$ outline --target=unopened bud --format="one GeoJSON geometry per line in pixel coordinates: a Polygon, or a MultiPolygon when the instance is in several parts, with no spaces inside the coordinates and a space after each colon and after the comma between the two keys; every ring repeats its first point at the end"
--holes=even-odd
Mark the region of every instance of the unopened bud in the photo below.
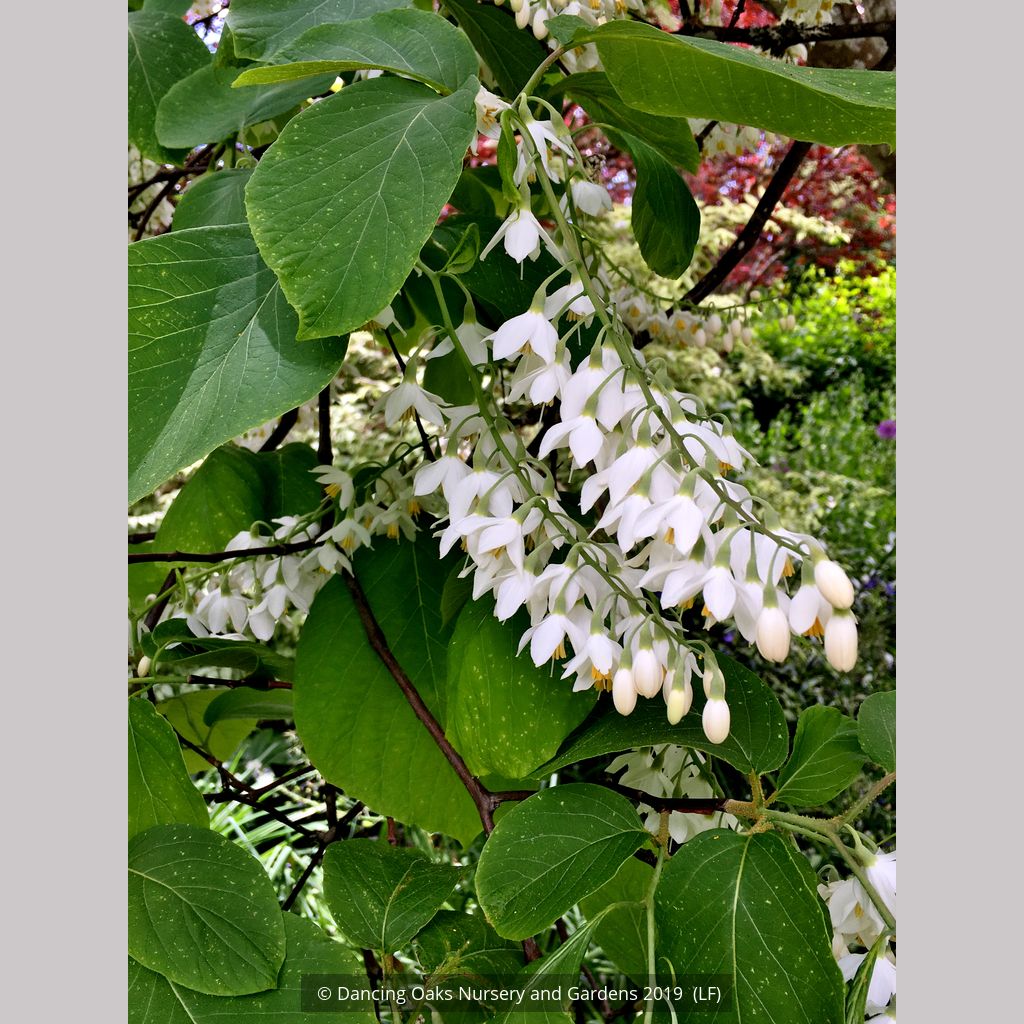
{"type": "Polygon", "coordinates": [[[621,666],[614,674],[612,685],[612,692],[613,702],[617,712],[625,716],[631,714],[636,704],[637,692],[632,670],[621,666]]]}
{"type": "Polygon", "coordinates": [[[725,700],[721,698],[712,698],[706,702],[702,716],[703,729],[709,741],[717,744],[722,742],[728,737],[730,726],[730,710],[725,700]]]}
{"type": "Polygon", "coordinates": [[[819,590],[826,600],[836,608],[842,610],[848,609],[853,605],[854,593],[853,587],[845,571],[835,562],[829,559],[821,559],[814,564],[814,579],[819,590]]]}
{"type": "Polygon", "coordinates": [[[790,644],[790,629],[785,613],[777,606],[765,606],[758,617],[756,635],[757,648],[763,657],[769,661],[778,662],[784,661],[788,655],[790,644]]]}
{"type": "Polygon", "coordinates": [[[137,670],[137,676],[141,678],[147,676],[151,667],[151,660],[148,656],[144,656],[139,659],[137,670]]]}
{"type": "Polygon", "coordinates": [[[851,613],[837,613],[831,617],[825,627],[824,646],[827,659],[834,669],[841,672],[849,672],[855,665],[857,658],[858,637],[855,619],[851,613]]]}
{"type": "Polygon", "coordinates": [[[670,691],[666,700],[667,708],[667,718],[670,724],[675,725],[686,715],[692,705],[693,691],[690,683],[687,681],[680,686],[674,686],[670,691]]]}
{"type": "Polygon", "coordinates": [[[637,653],[633,662],[633,674],[636,691],[647,698],[652,698],[657,694],[662,684],[661,668],[653,651],[649,648],[641,648],[637,653]]]}

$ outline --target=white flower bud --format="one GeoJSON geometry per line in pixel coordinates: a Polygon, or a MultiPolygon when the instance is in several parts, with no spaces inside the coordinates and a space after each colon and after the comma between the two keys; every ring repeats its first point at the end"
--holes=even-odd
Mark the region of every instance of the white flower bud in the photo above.
{"type": "Polygon", "coordinates": [[[692,705],[693,691],[690,681],[686,681],[682,686],[674,686],[669,693],[666,700],[667,708],[667,718],[670,724],[675,725],[686,715],[692,705]]]}
{"type": "Polygon", "coordinates": [[[151,660],[148,656],[144,656],[138,661],[137,676],[140,678],[147,676],[151,667],[151,660]]]}
{"type": "Polygon", "coordinates": [[[533,20],[533,33],[536,39],[543,40],[548,34],[546,23],[548,15],[544,9],[537,12],[533,20]]]}
{"type": "Polygon", "coordinates": [[[767,606],[762,609],[757,621],[756,636],[757,648],[763,657],[769,661],[778,662],[784,661],[788,655],[790,644],[790,630],[786,615],[778,606],[767,606]]]}
{"type": "Polygon", "coordinates": [[[708,333],[713,336],[718,334],[722,328],[722,321],[720,316],[716,312],[707,319],[705,326],[708,333]]]}
{"type": "Polygon", "coordinates": [[[827,559],[822,559],[814,565],[814,575],[815,583],[823,596],[836,608],[842,610],[848,609],[853,605],[854,593],[852,585],[845,571],[834,561],[827,559]]]}
{"type": "Polygon", "coordinates": [[[738,338],[741,334],[743,330],[743,325],[741,321],[737,319],[735,319],[729,322],[729,331],[733,336],[734,338],[738,338]]]}
{"type": "Polygon", "coordinates": [[[753,339],[753,331],[748,327],[744,327],[741,331],[741,339],[744,343],[749,344],[753,339]]]}
{"type": "Polygon", "coordinates": [[[531,8],[527,5],[523,5],[520,9],[516,11],[515,21],[518,28],[525,29],[530,23],[531,8]]]}
{"type": "Polygon", "coordinates": [[[698,328],[694,333],[694,343],[697,347],[701,348],[705,346],[707,341],[707,335],[703,328],[698,328]]]}
{"type": "Polygon", "coordinates": [[[637,697],[637,691],[632,670],[621,666],[614,675],[612,685],[612,694],[614,706],[619,713],[625,716],[631,714],[635,706],[637,697]]]}
{"type": "Polygon", "coordinates": [[[661,668],[653,651],[649,648],[641,648],[634,657],[633,664],[633,675],[636,691],[647,698],[652,698],[657,694],[662,684],[661,668]]]}
{"type": "Polygon", "coordinates": [[[825,627],[824,645],[827,658],[832,667],[841,672],[849,672],[856,664],[858,639],[856,623],[851,613],[833,615],[825,627]]]}
{"type": "Polygon", "coordinates": [[[724,741],[728,737],[730,726],[730,710],[724,698],[712,698],[707,701],[703,711],[702,720],[703,729],[709,741],[716,744],[724,741]]]}

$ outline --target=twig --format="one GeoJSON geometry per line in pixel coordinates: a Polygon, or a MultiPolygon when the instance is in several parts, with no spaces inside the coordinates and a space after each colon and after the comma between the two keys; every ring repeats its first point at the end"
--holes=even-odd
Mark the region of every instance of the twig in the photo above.
{"type": "Polygon", "coordinates": [[[128,535],[128,544],[134,544],[143,543],[151,541],[155,539],[156,531],[141,531],[128,535]]]}
{"type": "Polygon", "coordinates": [[[736,26],[745,8],[746,0],[737,0],[734,9],[727,27],[730,30],[736,26]]]}
{"type": "Polygon", "coordinates": [[[348,836],[342,836],[342,831],[346,829],[364,809],[363,801],[357,801],[351,806],[342,819],[331,822],[331,809],[334,804],[336,789],[328,784],[324,786],[325,798],[330,797],[327,803],[329,828],[321,835],[317,848],[311,856],[305,868],[282,905],[282,911],[289,911],[316,868],[323,859],[328,845],[348,836]]]}
{"type": "Polygon", "coordinates": [[[309,550],[321,544],[320,538],[267,546],[216,552],[185,552],[181,551],[163,552],[148,552],[127,555],[129,564],[152,562],[181,562],[214,563],[233,559],[253,557],[261,555],[279,555],[295,553],[309,550]]]}
{"type": "Polygon", "coordinates": [[[333,464],[333,454],[331,438],[330,417],[331,393],[331,384],[329,383],[318,395],[318,440],[317,453],[320,464],[328,466],[333,464]]]}
{"type": "Polygon", "coordinates": [[[690,20],[683,23],[674,34],[698,38],[705,38],[727,43],[744,43],[775,52],[783,51],[794,45],[864,38],[883,38],[887,40],[895,38],[896,24],[894,20],[813,26],[784,22],[769,26],[740,27],[732,23],[727,26],[708,25],[690,20]]]}
{"type": "Polygon", "coordinates": [[[727,279],[729,275],[758,241],[764,227],[811,146],[811,142],[795,141],[781,162],[747,222],[733,243],[706,274],[680,299],[680,304],[698,304],[727,279]]]}
{"type": "MultiPolygon", "coordinates": [[[[436,461],[436,456],[418,412],[413,410],[416,426],[426,455],[429,461],[436,461]]],[[[389,328],[385,327],[384,332],[400,371],[404,376],[406,365],[393,339],[389,328]]]]}
{"type": "Polygon", "coordinates": [[[369,602],[358,579],[346,572],[343,577],[351,594],[369,643],[402,691],[413,711],[423,724],[465,787],[476,807],[485,832],[488,836],[494,828],[493,811],[496,806],[494,796],[469,770],[461,756],[447,739],[442,728],[391,651],[386,638],[370,607],[369,602]]]}
{"type": "Polygon", "coordinates": [[[285,412],[280,418],[276,426],[267,439],[259,449],[260,453],[273,451],[278,448],[285,439],[298,420],[299,412],[297,408],[285,412]]]}

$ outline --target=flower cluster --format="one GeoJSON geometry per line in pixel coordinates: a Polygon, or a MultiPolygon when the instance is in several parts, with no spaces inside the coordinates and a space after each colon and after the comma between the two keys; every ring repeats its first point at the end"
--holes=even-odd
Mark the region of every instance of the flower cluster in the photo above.
{"type": "Polygon", "coordinates": [[[514,178],[522,199],[485,248],[483,258],[500,243],[516,262],[535,257],[543,244],[569,272],[569,281],[554,288],[553,277],[540,286],[529,309],[485,335],[471,318],[471,341],[449,326],[444,346],[458,348],[479,388],[477,404],[449,408],[420,388],[412,370],[389,401],[441,427],[441,457],[423,466],[415,477],[415,495],[441,494],[445,504],[441,553],[459,545],[467,553],[475,600],[490,592],[502,622],[525,608],[531,623],[520,640],[537,666],[557,660],[576,688],[609,689],[618,712],[630,715],[639,697],[664,696],[669,721],[677,722],[691,706],[695,673],[705,689],[704,730],[714,743],[728,736],[730,717],[723,676],[706,644],[690,639],[684,613],[696,605],[705,627],[727,622],[771,661],[785,660],[793,633],[824,637],[826,657],[841,672],[853,668],[857,644],[851,581],[813,538],[782,529],[743,485],[727,477],[750,459],[725,422],[710,416],[693,396],[677,392],[632,346],[601,270],[584,259],[577,219],[586,215],[574,197],[587,194],[579,160],[563,123],[535,119],[524,106],[514,112],[520,129],[514,178]],[[506,399],[547,407],[533,453],[503,415],[492,391],[500,363],[512,367],[506,399]],[[530,178],[539,180],[556,212],[554,228],[544,227],[531,210],[530,178]],[[601,323],[596,340],[582,358],[571,349],[595,318],[601,323]],[[580,482],[578,509],[567,510],[561,486],[580,482]],[[792,596],[785,581],[802,564],[801,583],[792,596]],[[575,175],[558,201],[552,185],[575,175]],[[491,393],[477,378],[491,366],[491,393]]]}
{"type": "MultiPolygon", "coordinates": [[[[697,750],[666,744],[635,751],[621,755],[612,761],[606,769],[610,775],[626,769],[618,780],[619,784],[665,799],[686,798],[710,798],[715,794],[702,768],[706,758],[697,750]]],[[[699,813],[672,811],[668,818],[668,834],[677,843],[681,844],[698,834],[713,828],[736,828],[738,822],[734,816],[725,812],[699,813]]],[[[645,828],[656,834],[660,826],[660,813],[648,805],[640,802],[638,810],[644,818],[645,828]]]]}
{"type": "MultiPolygon", "coordinates": [[[[877,908],[858,879],[850,878],[843,880],[836,880],[818,886],[819,895],[826,901],[833,930],[833,951],[845,981],[850,982],[870,949],[880,940],[887,929],[877,908]],[[850,946],[861,946],[866,951],[850,952],[850,946]]],[[[895,954],[887,938],[875,962],[868,988],[866,1009],[872,1023],[879,1024],[895,1019],[891,1005],[896,991],[896,969],[895,954]]],[[[893,917],[896,910],[896,850],[890,853],[863,854],[865,876],[893,917]]]]}

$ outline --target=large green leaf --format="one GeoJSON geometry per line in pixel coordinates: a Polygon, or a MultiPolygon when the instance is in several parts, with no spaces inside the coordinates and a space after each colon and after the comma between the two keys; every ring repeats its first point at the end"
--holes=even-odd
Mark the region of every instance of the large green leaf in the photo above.
{"type": "Polygon", "coordinates": [[[132,837],[154,825],[178,823],[190,824],[202,827],[208,826],[209,818],[204,800],[188,776],[178,741],[171,727],[156,711],[152,703],[143,697],[129,699],[128,714],[129,752],[128,771],[128,836],[132,837]]]}
{"type": "Polygon", "coordinates": [[[291,720],[293,716],[293,702],[291,690],[284,688],[276,688],[264,690],[247,687],[234,687],[220,694],[208,704],[203,713],[204,724],[212,726],[222,721],[235,719],[252,720],[291,720]]]}
{"type": "MultiPolygon", "coordinates": [[[[409,705],[393,677],[370,646],[346,582],[336,576],[318,593],[301,635],[297,654],[294,690],[296,728],[310,759],[327,780],[382,814],[469,842],[481,829],[476,809],[457,776],[409,705]]],[[[425,536],[412,544],[377,540],[378,548],[358,554],[355,570],[392,651],[442,726],[445,722],[445,635],[440,616],[440,594],[450,565],[437,560],[436,543],[425,536]]]]}
{"type": "MultiPolygon", "coordinates": [[[[632,154],[636,171],[636,183],[632,201],[632,229],[644,261],[655,273],[668,278],[679,277],[689,265],[698,239],[700,227],[700,212],[685,182],[673,166],[659,152],[631,134],[623,132],[620,139],[632,154]]],[[[613,137],[618,138],[620,133],[613,133],[613,137]]]]}
{"type": "Polygon", "coordinates": [[[169,150],[159,142],[155,128],[158,105],[174,83],[211,63],[211,55],[195,32],[178,17],[155,10],[146,10],[128,14],[128,138],[144,156],[159,162],[180,163],[189,150],[169,150]]]}
{"type": "Polygon", "coordinates": [[[176,230],[198,227],[241,224],[245,222],[244,188],[252,172],[248,169],[231,169],[201,176],[190,184],[175,209],[172,228],[176,230]]]}
{"type": "Polygon", "coordinates": [[[668,959],[677,975],[727,975],[735,1002],[735,1020],[751,1024],[841,1024],[843,1013],[843,981],[830,947],[831,936],[821,913],[820,902],[807,879],[813,875],[799,853],[777,834],[740,834],[727,830],[712,830],[690,840],[667,862],[656,893],[659,975],[668,959]]]}
{"type": "Polygon", "coordinates": [[[491,71],[501,92],[509,99],[514,98],[525,85],[533,73],[548,56],[548,50],[529,33],[518,29],[511,14],[487,4],[478,3],[474,0],[445,0],[445,7],[453,13],[475,48],[491,71]]]}
{"type": "Polygon", "coordinates": [[[306,110],[291,121],[261,161],[245,191],[249,220],[261,253],[277,275],[289,300],[299,313],[299,339],[317,338],[358,329],[390,302],[406,278],[461,174],[463,157],[475,131],[475,78],[445,98],[418,83],[396,78],[381,78],[357,83],[306,110]]]}
{"type": "Polygon", "coordinates": [[[866,698],[859,709],[857,718],[859,741],[862,748],[871,760],[883,767],[888,772],[894,772],[896,768],[896,695],[895,691],[872,694],[866,698]]]}
{"type": "Polygon", "coordinates": [[[700,154],[687,120],[681,117],[666,117],[642,113],[625,105],[603,72],[587,72],[570,75],[557,84],[552,91],[552,97],[566,95],[584,108],[592,121],[599,122],[612,128],[628,132],[646,142],[674,164],[694,172],[700,163],[700,154]]]}
{"type": "MultiPolygon", "coordinates": [[[[256,718],[240,719],[220,719],[209,725],[205,720],[205,713],[212,702],[229,691],[224,688],[212,688],[188,692],[161,702],[156,708],[180,734],[191,742],[205,750],[219,761],[228,761],[235,753],[239,745],[256,727],[256,718]]],[[[185,749],[183,753],[187,770],[193,773],[207,770],[211,767],[209,763],[193,751],[185,749]]]]}
{"type": "Polygon", "coordinates": [[[327,1014],[319,1010],[303,1006],[303,978],[312,975],[359,976],[363,965],[341,944],[330,939],[312,922],[292,914],[284,914],[283,919],[286,942],[286,957],[274,990],[257,994],[227,997],[206,995],[170,981],[129,958],[128,1024],[248,1024],[265,1021],[269,1024],[323,1024],[335,1021],[372,1024],[377,1020],[368,1002],[357,1009],[327,1014]]]}
{"type": "Polygon", "coordinates": [[[588,784],[570,784],[541,791],[522,802],[500,820],[484,847],[477,869],[476,888],[482,910],[499,935],[520,940],[541,931],[576,903],[615,876],[622,864],[649,839],[635,808],[622,796],[602,787],[588,784]]]}
{"type": "Polygon", "coordinates": [[[792,805],[807,807],[823,804],[844,790],[860,772],[866,758],[858,740],[857,723],[837,709],[818,705],[803,710],[799,717],[791,756],[778,776],[776,793],[772,797],[792,805]]]}
{"type": "Polygon", "coordinates": [[[840,146],[855,143],[895,145],[895,74],[891,72],[823,69],[783,63],[746,49],[710,40],[669,34],[647,24],[617,21],[595,29],[589,36],[595,41],[609,80],[627,105],[658,115],[707,118],[754,126],[802,140],[840,146]]]}
{"type": "Polygon", "coordinates": [[[133,837],[128,846],[128,917],[129,953],[136,961],[175,982],[212,995],[242,995],[274,988],[285,956],[285,930],[273,885],[257,859],[215,832],[188,825],[159,825],[133,837]]]}
{"type": "Polygon", "coordinates": [[[378,68],[420,81],[444,93],[454,92],[478,70],[478,59],[465,34],[436,14],[413,9],[381,12],[363,20],[317,26],[274,54],[272,65],[245,69],[237,79],[236,86],[251,86],[263,83],[286,82],[328,72],[333,75],[361,68],[378,68]]]}
{"type": "Polygon", "coordinates": [[[496,620],[489,600],[469,603],[462,609],[448,649],[448,730],[474,775],[500,774],[512,779],[523,778],[555,754],[561,742],[585,717],[594,704],[595,690],[574,693],[571,684],[546,668],[536,668],[527,656],[517,656],[517,647],[526,622],[501,623],[496,620]]]}
{"type": "Polygon", "coordinates": [[[184,673],[209,667],[232,669],[244,677],[290,679],[294,674],[294,661],[279,653],[266,644],[255,641],[241,640],[220,636],[195,637],[184,618],[176,617],[162,621],[151,633],[144,633],[141,640],[142,651],[163,669],[184,673]]]}
{"type": "Polygon", "coordinates": [[[310,96],[317,95],[330,88],[335,76],[321,72],[298,83],[271,84],[244,90],[233,89],[232,84],[239,71],[234,67],[216,67],[210,64],[176,83],[160,102],[156,119],[156,132],[161,143],[166,146],[191,147],[220,141],[238,133],[244,128],[270,119],[295,107],[310,96]]]}
{"type": "Polygon", "coordinates": [[[411,0],[233,0],[228,17],[228,25],[233,35],[235,52],[238,57],[265,61],[279,50],[315,26],[365,18],[382,11],[409,6],[411,0]]]}
{"type": "Polygon", "coordinates": [[[429,922],[452,893],[459,878],[460,870],[449,864],[432,863],[421,851],[394,847],[382,841],[358,839],[330,845],[324,859],[324,897],[339,929],[356,947],[391,953],[400,949],[429,922]]]}
{"type": "Polygon", "coordinates": [[[634,982],[645,983],[648,977],[646,898],[653,876],[653,867],[636,858],[629,858],[614,877],[594,893],[580,901],[580,909],[589,920],[596,920],[602,912],[606,913],[594,930],[593,939],[602,949],[606,957],[634,982]]]}
{"type": "Polygon", "coordinates": [[[667,722],[664,702],[659,698],[640,701],[629,717],[620,716],[608,703],[599,707],[566,742],[557,757],[533,773],[538,778],[580,761],[636,748],[667,743],[697,748],[721,758],[746,773],[771,771],[783,763],[788,751],[788,734],[781,706],[769,687],[738,663],[720,653],[717,657],[727,684],[726,694],[731,714],[731,727],[729,737],[722,744],[711,744],[704,733],[700,719],[705,699],[699,684],[695,691],[694,705],[681,722],[674,726],[667,722]]]}
{"type": "Polygon", "coordinates": [[[472,915],[457,911],[441,910],[417,935],[415,941],[419,962],[424,971],[430,974],[477,976],[501,976],[517,973],[522,965],[522,948],[517,942],[499,937],[480,915],[472,915]]]}
{"type": "Polygon", "coordinates": [[[204,456],[216,446],[308,400],[333,378],[344,357],[345,341],[334,339],[303,345],[296,344],[296,319],[273,275],[260,258],[247,226],[242,224],[177,231],[129,245],[129,502],[139,499],[178,470],[204,456]]]}

